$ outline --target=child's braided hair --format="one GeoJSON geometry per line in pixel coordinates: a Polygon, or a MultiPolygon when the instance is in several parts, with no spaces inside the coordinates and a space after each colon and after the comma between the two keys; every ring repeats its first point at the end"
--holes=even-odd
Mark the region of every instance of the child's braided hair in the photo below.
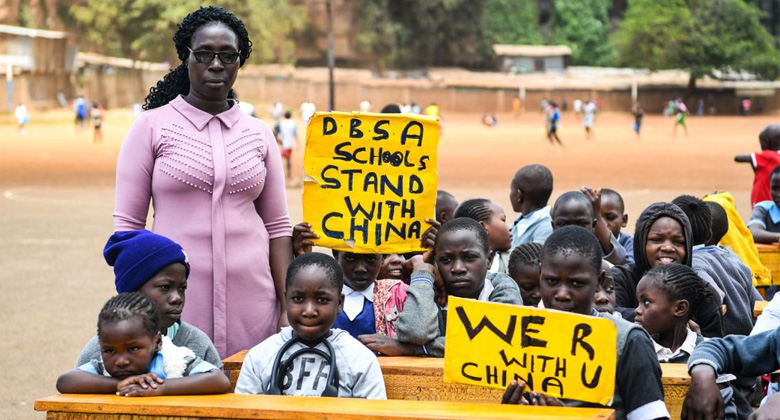
{"type": "Polygon", "coordinates": [[[525,243],[518,246],[511,252],[508,264],[508,273],[510,277],[514,278],[517,270],[517,266],[522,264],[523,265],[531,267],[540,267],[541,263],[543,245],[536,242],[528,242],[530,243],[525,243]]]}
{"type": "Polygon", "coordinates": [[[704,281],[695,272],[692,268],[681,264],[669,264],[659,266],[651,269],[645,274],[645,278],[649,277],[653,279],[658,287],[666,294],[670,301],[683,299],[689,302],[689,306],[688,319],[694,316],[704,304],[712,299],[712,292],[704,281]]]}
{"type": "Polygon", "coordinates": [[[490,200],[478,198],[476,199],[470,199],[463,202],[458,206],[454,214],[454,218],[464,217],[472,219],[478,222],[487,222],[490,218],[492,214],[492,210],[490,208],[490,200]]]}
{"type": "Polygon", "coordinates": [[[108,300],[100,311],[97,327],[98,336],[100,336],[102,327],[107,323],[116,323],[138,317],[141,321],[146,331],[151,335],[155,335],[159,330],[159,314],[155,303],[148,297],[138,292],[120,293],[108,300]]]}

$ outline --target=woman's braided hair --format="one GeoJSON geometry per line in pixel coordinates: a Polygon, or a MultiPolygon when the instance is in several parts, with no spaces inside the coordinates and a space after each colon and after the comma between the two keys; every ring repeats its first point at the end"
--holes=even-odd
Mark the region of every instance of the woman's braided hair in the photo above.
{"type": "Polygon", "coordinates": [[[101,327],[108,323],[116,323],[138,317],[149,334],[154,336],[159,330],[159,314],[155,303],[148,297],[138,292],[129,292],[116,295],[107,301],[100,312],[97,327],[99,337],[101,334],[101,327]]]}
{"type": "MultiPolygon", "coordinates": [[[[142,109],[149,110],[164,106],[179,95],[185,95],[189,92],[190,84],[187,67],[184,63],[190,55],[188,48],[191,44],[194,34],[205,25],[219,22],[230,28],[237,35],[240,60],[238,65],[242,66],[248,59],[252,50],[252,44],[245,26],[243,22],[233,14],[219,7],[202,7],[186,16],[182,21],[173,37],[178,57],[182,63],[167,74],[158,82],[156,86],[151,88],[142,109]]],[[[227,98],[234,98],[235,94],[231,88],[227,98]]]]}

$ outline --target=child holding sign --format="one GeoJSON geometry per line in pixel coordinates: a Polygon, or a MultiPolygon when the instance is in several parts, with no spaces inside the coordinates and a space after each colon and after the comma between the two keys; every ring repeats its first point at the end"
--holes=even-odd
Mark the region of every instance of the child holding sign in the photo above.
{"type": "MultiPolygon", "coordinates": [[[[617,329],[617,373],[615,379],[615,392],[611,406],[615,411],[615,419],[649,420],[670,417],[664,402],[660,367],[654,354],[652,341],[648,334],[639,326],[615,317],[602,315],[594,309],[594,296],[599,279],[604,276],[601,267],[601,246],[593,234],[587,229],[576,226],[567,226],[556,230],[545,243],[542,256],[540,291],[545,308],[606,318],[612,321],[617,329]]],[[[523,391],[526,386],[524,382],[513,381],[507,388],[501,403],[515,404],[586,406],[585,402],[570,400],[561,400],[533,392],[524,396],[523,391]]]]}
{"type": "Polygon", "coordinates": [[[424,353],[437,357],[443,357],[445,340],[447,304],[446,299],[448,295],[485,301],[522,305],[522,300],[516,283],[507,275],[500,273],[488,274],[489,256],[490,251],[488,234],[477,221],[467,218],[456,218],[443,225],[436,236],[433,254],[434,266],[423,260],[421,256],[413,257],[409,263],[413,270],[403,313],[399,318],[397,334],[400,341],[424,346],[424,353]],[[437,303],[436,286],[440,286],[445,291],[437,303]],[[440,277],[440,284],[435,275],[437,271],[440,277]]]}
{"type": "Polygon", "coordinates": [[[241,394],[264,394],[386,399],[384,381],[376,357],[355,339],[344,331],[332,328],[343,303],[342,289],[344,276],[338,263],[328,256],[320,253],[310,253],[295,259],[288,267],[285,286],[285,293],[287,316],[291,327],[286,327],[250,350],[242,366],[235,392],[241,394]]]}

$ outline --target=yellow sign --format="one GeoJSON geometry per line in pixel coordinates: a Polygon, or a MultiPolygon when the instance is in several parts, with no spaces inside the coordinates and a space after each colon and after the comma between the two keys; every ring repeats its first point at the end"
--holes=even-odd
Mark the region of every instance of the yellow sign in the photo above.
{"type": "Polygon", "coordinates": [[[563,312],[450,297],[448,303],[444,373],[445,381],[505,389],[514,379],[525,381],[530,389],[545,395],[607,405],[613,399],[617,353],[616,345],[617,331],[613,323],[606,319],[563,312]]]}
{"type": "Polygon", "coordinates": [[[343,251],[370,253],[402,253],[422,250],[420,239],[429,226],[425,222],[425,218],[434,219],[437,182],[437,152],[439,129],[437,119],[418,115],[329,112],[315,114],[310,121],[307,130],[304,164],[305,174],[303,197],[304,220],[312,225],[312,230],[320,236],[317,245],[343,251]]]}

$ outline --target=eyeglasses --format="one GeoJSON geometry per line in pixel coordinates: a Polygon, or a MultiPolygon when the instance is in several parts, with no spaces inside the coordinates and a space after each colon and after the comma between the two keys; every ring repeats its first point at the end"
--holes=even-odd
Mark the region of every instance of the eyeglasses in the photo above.
{"type": "Polygon", "coordinates": [[[215,57],[219,57],[220,62],[223,64],[233,64],[238,61],[240,56],[240,52],[228,51],[214,52],[216,51],[204,50],[195,51],[188,47],[187,47],[197,62],[202,63],[211,63],[215,57]]]}

